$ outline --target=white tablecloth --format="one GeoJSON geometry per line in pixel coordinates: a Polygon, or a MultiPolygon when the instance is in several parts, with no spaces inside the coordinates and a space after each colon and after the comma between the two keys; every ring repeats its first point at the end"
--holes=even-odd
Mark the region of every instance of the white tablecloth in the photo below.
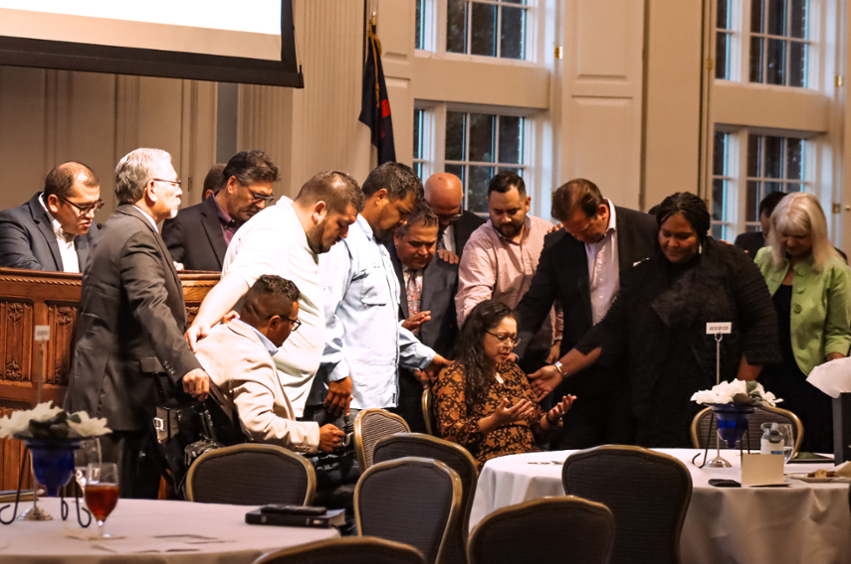
{"type": "MultiPolygon", "coordinates": [[[[105,528],[107,533],[126,538],[113,540],[80,540],[66,536],[63,527],[79,530],[73,501],[67,522],[60,519],[59,499],[40,499],[39,504],[53,516],[54,520],[45,522],[18,522],[0,527],[0,562],[18,563],[36,561],[40,563],[59,562],[124,562],[205,564],[210,563],[248,564],[267,551],[338,537],[337,529],[283,527],[245,524],[244,514],[255,507],[156,500],[138,500],[120,499],[116,508],[106,521],[105,528]]],[[[97,531],[96,522],[85,531],[97,531]]],[[[3,512],[4,519],[9,517],[11,508],[3,512]]],[[[32,506],[30,502],[20,504],[25,509],[32,506]]]]}
{"type": "MultiPolygon", "coordinates": [[[[722,563],[759,564],[851,564],[851,513],[848,500],[849,483],[812,484],[791,480],[791,487],[773,488],[718,488],[707,485],[710,478],[741,479],[739,451],[722,451],[722,455],[734,465],[730,469],[698,468],[691,464],[691,458],[699,451],[682,449],[657,449],[683,461],[692,475],[694,490],[681,537],[681,551],[683,564],[722,563]]],[[[500,508],[536,498],[564,495],[561,479],[562,463],[571,451],[506,456],[489,461],[481,471],[470,520],[471,529],[487,515],[500,508]],[[557,464],[538,464],[553,461],[557,464]]],[[[787,464],[786,473],[810,472],[818,468],[828,469],[833,465],[787,464]]]]}

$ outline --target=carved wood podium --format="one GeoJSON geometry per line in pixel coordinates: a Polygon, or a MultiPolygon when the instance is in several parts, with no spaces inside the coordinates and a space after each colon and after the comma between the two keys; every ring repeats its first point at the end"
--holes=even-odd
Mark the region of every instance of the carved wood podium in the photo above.
{"type": "MultiPolygon", "coordinates": [[[[61,406],[68,381],[74,333],[81,295],[82,275],[52,272],[0,268],[0,364],[0,416],[7,415],[10,411],[31,408],[37,404],[39,377],[43,373],[41,401],[53,400],[54,405],[61,406]],[[38,371],[39,347],[34,341],[34,328],[38,325],[47,325],[50,329],[50,338],[47,343],[42,372],[38,371]]],[[[204,297],[219,280],[219,273],[180,273],[189,323],[193,320],[204,297]]],[[[23,444],[16,440],[0,439],[0,490],[16,489],[22,456],[27,454],[23,444]]],[[[31,487],[29,472],[24,478],[24,487],[31,487]]]]}

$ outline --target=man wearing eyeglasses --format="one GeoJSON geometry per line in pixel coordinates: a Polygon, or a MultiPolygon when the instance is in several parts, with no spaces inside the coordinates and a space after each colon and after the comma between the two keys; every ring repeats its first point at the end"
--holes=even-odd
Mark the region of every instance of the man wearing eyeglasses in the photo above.
{"type": "Polygon", "coordinates": [[[477,228],[484,224],[485,220],[472,212],[462,209],[463,195],[463,185],[461,181],[456,175],[448,173],[437,173],[430,176],[424,185],[424,197],[428,204],[439,220],[439,227],[437,248],[439,257],[454,263],[446,253],[451,253],[461,258],[465,246],[471,235],[477,228]]]}
{"type": "Polygon", "coordinates": [[[279,178],[278,169],[266,154],[258,150],[239,152],[229,160],[222,173],[223,188],[212,198],[208,198],[200,204],[181,210],[175,218],[164,223],[162,235],[173,260],[187,270],[221,271],[227,248],[238,228],[273,201],[272,186],[279,178]]]}
{"type": "Polygon", "coordinates": [[[89,251],[98,229],[94,222],[94,216],[105,204],[100,198],[99,182],[92,170],[82,163],[68,162],[54,168],[46,177],[44,191],[36,194],[24,205],[0,212],[0,266],[24,269],[82,273],[87,263],[89,251]]]}
{"type": "Polygon", "coordinates": [[[245,295],[239,317],[214,327],[206,338],[198,342],[196,354],[199,360],[208,372],[212,381],[211,392],[252,441],[277,445],[301,453],[329,452],[341,445],[344,433],[334,425],[295,421],[295,412],[279,379],[273,357],[284,343],[299,327],[299,290],[295,283],[275,275],[261,275],[245,295]]]}
{"type": "Polygon", "coordinates": [[[151,410],[182,391],[203,401],[209,391],[209,378],[183,338],[186,327],[186,312],[181,282],[158,232],[157,223],[177,214],[182,192],[169,153],[155,149],[137,149],[125,156],[117,165],[115,194],[119,204],[107,221],[92,250],[89,266],[83,276],[80,309],[65,405],[71,411],[85,410],[91,417],[105,417],[112,434],[101,439],[101,448],[118,457],[121,497],[156,498],[164,462],[154,447],[157,442],[151,410]]]}

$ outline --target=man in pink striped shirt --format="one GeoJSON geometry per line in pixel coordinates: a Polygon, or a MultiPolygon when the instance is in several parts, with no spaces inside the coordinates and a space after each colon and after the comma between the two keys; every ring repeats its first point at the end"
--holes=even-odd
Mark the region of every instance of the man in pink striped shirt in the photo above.
{"type": "MultiPolygon", "coordinates": [[[[464,248],[459,270],[459,284],[456,296],[456,305],[459,327],[475,305],[482,301],[493,299],[515,308],[531,285],[544,244],[544,237],[553,226],[549,221],[528,215],[531,199],[526,193],[524,181],[515,173],[505,171],[496,175],[489,184],[487,200],[490,219],[473,233],[464,248]]],[[[550,312],[550,322],[545,322],[526,350],[521,368],[528,372],[533,371],[549,361],[549,357],[558,355],[558,342],[561,333],[557,328],[555,311],[550,312]]]]}

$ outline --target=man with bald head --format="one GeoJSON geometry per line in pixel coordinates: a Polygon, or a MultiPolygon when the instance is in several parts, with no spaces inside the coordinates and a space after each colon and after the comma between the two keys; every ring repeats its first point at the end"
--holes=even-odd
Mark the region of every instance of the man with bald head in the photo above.
{"type": "Polygon", "coordinates": [[[98,230],[93,217],[105,204],[100,198],[99,182],[94,173],[88,166],[77,162],[66,162],[53,169],[46,177],[44,191],[36,194],[24,205],[0,212],[0,266],[25,269],[81,273],[86,265],[92,241],[98,230]]]}
{"type": "Polygon", "coordinates": [[[439,228],[437,248],[439,253],[444,249],[460,257],[470,236],[477,228],[485,223],[485,219],[469,211],[461,209],[464,194],[462,181],[455,175],[450,173],[437,173],[430,176],[424,186],[424,196],[430,207],[439,220],[439,228]]]}

